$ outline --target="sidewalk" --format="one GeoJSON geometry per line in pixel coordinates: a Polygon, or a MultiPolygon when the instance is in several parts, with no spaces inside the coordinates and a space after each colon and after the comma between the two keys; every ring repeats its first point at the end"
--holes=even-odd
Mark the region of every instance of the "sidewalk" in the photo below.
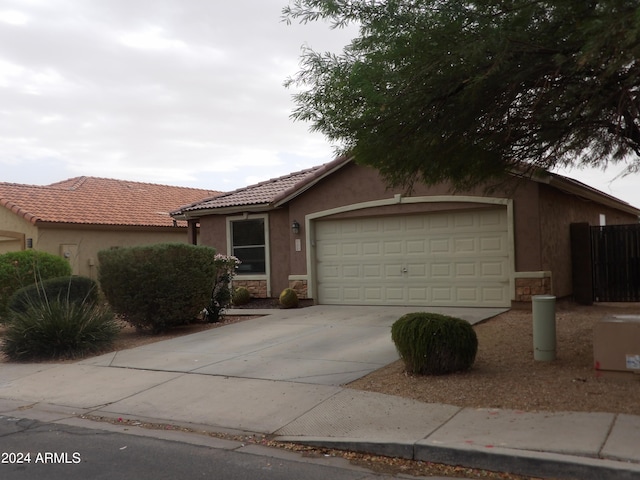
{"type": "Polygon", "coordinates": [[[381,335],[388,338],[386,323],[398,313],[367,311],[360,317],[329,308],[305,309],[304,315],[284,312],[265,321],[241,322],[205,335],[187,336],[125,351],[125,355],[110,354],[76,363],[56,364],[0,364],[0,415],[64,423],[77,422],[82,414],[139,420],[144,422],[186,425],[196,429],[226,433],[257,433],[292,442],[543,477],[589,479],[640,479],[640,416],[603,413],[549,412],[535,413],[505,410],[460,408],[452,405],[428,404],[400,397],[348,389],[329,382],[388,361],[389,345],[376,339],[381,335]],[[313,375],[301,376],[299,371],[257,378],[250,375],[279,369],[285,359],[313,375]],[[367,334],[372,336],[356,351],[346,351],[338,339],[357,339],[367,334]],[[357,364],[367,355],[367,364],[357,364]],[[321,352],[333,354],[319,359],[321,352]]]}
{"type": "Polygon", "coordinates": [[[447,405],[426,404],[398,397],[358,391],[331,386],[172,372],[164,372],[74,364],[54,365],[4,364],[0,371],[0,415],[61,421],[87,414],[135,419],[160,423],[188,424],[192,427],[221,432],[248,432],[272,435],[278,440],[479,468],[555,478],[606,479],[640,479],[640,416],[599,413],[530,413],[504,410],[464,409],[447,405]]]}

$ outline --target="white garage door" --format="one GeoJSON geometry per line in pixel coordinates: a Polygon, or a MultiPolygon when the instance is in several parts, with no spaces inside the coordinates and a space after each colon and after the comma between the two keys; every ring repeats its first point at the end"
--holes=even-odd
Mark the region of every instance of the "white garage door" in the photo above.
{"type": "Polygon", "coordinates": [[[317,295],[319,303],[328,304],[365,305],[468,306],[509,306],[511,297],[509,293],[509,256],[506,208],[422,215],[393,216],[323,221],[315,223],[317,295]]]}

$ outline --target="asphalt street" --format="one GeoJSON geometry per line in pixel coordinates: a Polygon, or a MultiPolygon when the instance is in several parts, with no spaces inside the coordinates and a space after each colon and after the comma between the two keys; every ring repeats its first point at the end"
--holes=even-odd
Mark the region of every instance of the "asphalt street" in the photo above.
{"type": "Polygon", "coordinates": [[[155,432],[165,438],[138,435],[100,429],[82,427],[7,416],[0,416],[0,477],[4,480],[91,480],[110,479],[163,480],[197,479],[234,480],[327,480],[392,480],[400,477],[375,474],[362,468],[352,466],[342,459],[334,458],[325,459],[321,458],[309,459],[295,453],[257,445],[246,446],[240,443],[195,435],[182,435],[178,432],[155,432]]]}

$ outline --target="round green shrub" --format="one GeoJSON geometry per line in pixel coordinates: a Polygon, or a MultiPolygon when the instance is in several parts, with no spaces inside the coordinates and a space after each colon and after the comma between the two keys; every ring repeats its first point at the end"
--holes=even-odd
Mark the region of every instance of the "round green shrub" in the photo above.
{"type": "Polygon", "coordinates": [[[251,296],[249,290],[245,287],[242,286],[235,289],[232,296],[232,304],[238,306],[242,305],[246,305],[251,300],[251,296]]]}
{"type": "Polygon", "coordinates": [[[297,294],[294,290],[290,288],[285,288],[281,293],[279,297],[279,303],[282,308],[296,308],[299,302],[297,294]]]}
{"type": "Polygon", "coordinates": [[[39,302],[31,304],[24,312],[11,312],[4,336],[1,349],[11,360],[76,358],[91,353],[97,353],[102,349],[110,345],[116,337],[120,329],[111,310],[104,306],[74,303],[64,300],[55,300],[50,302],[39,302]]]}
{"type": "Polygon", "coordinates": [[[415,374],[438,375],[467,370],[471,368],[475,360],[478,344],[476,333],[470,324],[465,320],[433,313],[417,312],[404,315],[392,325],[392,339],[403,362],[407,371],[415,374]]]}
{"type": "Polygon", "coordinates": [[[15,252],[10,252],[0,255],[0,316],[6,316],[8,303],[15,291],[23,287],[52,278],[71,275],[72,271],[69,262],[59,256],[31,249],[15,252]]]}
{"type": "Polygon", "coordinates": [[[92,304],[97,303],[99,290],[97,282],[87,277],[77,276],[66,276],[49,279],[22,288],[15,292],[9,302],[9,309],[13,311],[24,312],[32,304],[42,301],[63,300],[68,299],[68,301],[79,304],[85,303],[92,304]]]}

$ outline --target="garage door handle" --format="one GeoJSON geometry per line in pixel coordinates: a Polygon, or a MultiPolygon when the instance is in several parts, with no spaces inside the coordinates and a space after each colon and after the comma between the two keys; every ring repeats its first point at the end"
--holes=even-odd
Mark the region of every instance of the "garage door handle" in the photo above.
{"type": "Polygon", "coordinates": [[[405,266],[403,269],[402,267],[402,272],[405,273],[409,272],[408,271],[408,270],[405,266]]]}

